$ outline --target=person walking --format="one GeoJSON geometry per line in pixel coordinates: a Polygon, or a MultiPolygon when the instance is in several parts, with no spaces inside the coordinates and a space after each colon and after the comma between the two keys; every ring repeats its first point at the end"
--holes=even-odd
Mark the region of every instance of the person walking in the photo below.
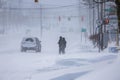
{"type": "Polygon", "coordinates": [[[58,43],[59,47],[59,54],[65,54],[66,43],[67,43],[64,37],[60,36],[59,39],[58,43]]]}
{"type": "Polygon", "coordinates": [[[64,37],[62,40],[62,53],[65,54],[66,43],[67,43],[64,37]]]}
{"type": "Polygon", "coordinates": [[[59,46],[59,54],[63,53],[62,52],[62,48],[63,50],[62,45],[62,39],[63,39],[61,35],[59,38],[58,44],[59,46]]]}

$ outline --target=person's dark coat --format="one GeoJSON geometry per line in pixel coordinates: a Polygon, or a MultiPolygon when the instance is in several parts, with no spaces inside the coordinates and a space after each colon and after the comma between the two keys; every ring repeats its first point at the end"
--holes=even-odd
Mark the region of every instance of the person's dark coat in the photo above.
{"type": "Polygon", "coordinates": [[[64,37],[62,40],[62,53],[65,53],[66,43],[67,43],[64,37]]]}
{"type": "Polygon", "coordinates": [[[61,54],[63,45],[62,39],[61,35],[58,42],[59,48],[59,54],[61,54]]]}
{"type": "Polygon", "coordinates": [[[66,48],[66,42],[65,38],[63,38],[62,43],[63,43],[63,47],[66,48]]]}

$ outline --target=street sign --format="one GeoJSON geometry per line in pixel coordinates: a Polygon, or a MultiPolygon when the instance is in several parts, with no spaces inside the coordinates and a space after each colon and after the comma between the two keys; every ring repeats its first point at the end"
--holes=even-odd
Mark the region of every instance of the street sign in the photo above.
{"type": "Polygon", "coordinates": [[[115,12],[115,9],[111,8],[107,9],[103,9],[107,12],[115,12]]]}
{"type": "Polygon", "coordinates": [[[110,12],[115,11],[111,8],[107,9],[104,10],[110,12]]]}
{"type": "Polygon", "coordinates": [[[87,31],[84,27],[83,29],[82,27],[81,32],[86,32],[87,31]]]}

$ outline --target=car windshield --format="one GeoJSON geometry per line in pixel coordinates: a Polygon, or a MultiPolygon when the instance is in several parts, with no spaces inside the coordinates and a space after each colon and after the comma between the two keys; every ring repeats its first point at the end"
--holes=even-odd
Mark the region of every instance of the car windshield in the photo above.
{"type": "Polygon", "coordinates": [[[28,42],[32,42],[35,41],[31,38],[28,38],[24,40],[28,42]]]}

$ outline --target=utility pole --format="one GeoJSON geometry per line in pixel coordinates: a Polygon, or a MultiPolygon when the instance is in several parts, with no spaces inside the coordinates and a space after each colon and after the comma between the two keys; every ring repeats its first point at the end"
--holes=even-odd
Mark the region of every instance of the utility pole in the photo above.
{"type": "Polygon", "coordinates": [[[3,34],[5,33],[5,17],[6,11],[4,10],[3,9],[5,2],[6,1],[0,0],[0,9],[3,11],[0,11],[1,14],[2,12],[1,16],[2,15],[0,19],[1,19],[2,23],[1,22],[1,27],[2,27],[0,31],[2,31],[0,33],[3,34]]]}
{"type": "Polygon", "coordinates": [[[88,1],[89,7],[89,22],[90,32],[90,36],[92,34],[92,30],[91,23],[91,0],[88,1]]]}
{"type": "Polygon", "coordinates": [[[117,13],[118,21],[117,34],[117,38],[116,45],[119,46],[119,39],[120,27],[120,0],[115,0],[115,4],[117,5],[117,13]]]}
{"type": "Polygon", "coordinates": [[[93,36],[95,33],[95,22],[94,24],[95,20],[95,3],[93,1],[93,8],[92,6],[93,10],[93,36]]]}
{"type": "Polygon", "coordinates": [[[99,26],[98,24],[99,28],[99,31],[98,29],[99,32],[98,31],[99,34],[99,40],[98,38],[99,42],[99,53],[101,49],[102,51],[103,49],[103,44],[104,46],[103,41],[103,31],[104,23],[103,25],[104,13],[104,6],[105,0],[93,0],[94,2],[98,4],[98,20],[101,22],[99,26]]]}
{"type": "Polygon", "coordinates": [[[40,22],[41,26],[40,24],[41,28],[41,37],[42,39],[43,31],[43,22],[42,15],[43,17],[42,10],[42,4],[40,7],[40,17],[41,15],[40,20],[40,22]]]}
{"type": "MultiPolygon", "coordinates": [[[[42,17],[43,19],[42,15],[43,17],[42,10],[43,12],[42,5],[40,3],[40,38],[42,38],[43,30],[43,22],[42,17]]],[[[39,3],[39,0],[34,0],[35,3],[39,3]]]]}

